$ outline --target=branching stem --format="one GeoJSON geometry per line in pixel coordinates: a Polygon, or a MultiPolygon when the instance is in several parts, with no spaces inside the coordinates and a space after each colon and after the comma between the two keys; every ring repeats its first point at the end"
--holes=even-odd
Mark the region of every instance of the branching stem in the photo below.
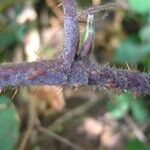
{"type": "Polygon", "coordinates": [[[148,94],[150,93],[150,73],[140,73],[127,70],[114,69],[112,68],[101,66],[96,65],[89,62],[88,59],[82,58],[82,54],[79,58],[75,57],[77,52],[79,35],[79,31],[77,19],[75,6],[76,6],[75,0],[62,0],[63,5],[64,9],[64,33],[65,38],[64,45],[64,51],[58,59],[54,60],[45,60],[37,62],[17,64],[6,64],[0,66],[0,87],[3,88],[10,86],[16,87],[16,86],[45,84],[50,85],[57,85],[61,86],[65,85],[70,86],[77,86],[92,85],[98,86],[101,88],[109,88],[107,89],[114,88],[124,90],[129,90],[135,92],[139,92],[143,93],[148,94]]]}

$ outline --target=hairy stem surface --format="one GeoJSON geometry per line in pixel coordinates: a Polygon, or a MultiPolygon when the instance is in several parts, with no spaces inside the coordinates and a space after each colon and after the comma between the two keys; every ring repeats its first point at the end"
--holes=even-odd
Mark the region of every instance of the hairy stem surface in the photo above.
{"type": "Polygon", "coordinates": [[[8,86],[12,86],[33,85],[40,84],[55,85],[59,85],[76,86],[95,85],[101,88],[109,88],[107,89],[113,88],[125,90],[128,90],[136,92],[147,93],[147,95],[150,91],[150,75],[145,73],[132,72],[127,70],[115,69],[107,67],[98,66],[94,64],[91,64],[85,61],[80,60],[76,61],[74,61],[70,69],[70,71],[66,71],[66,69],[62,68],[60,70],[60,65],[57,61],[48,61],[43,61],[23,64],[12,65],[5,65],[0,67],[0,84],[1,88],[8,86]]]}
{"type": "Polygon", "coordinates": [[[74,60],[77,50],[79,42],[79,25],[76,13],[76,0],[62,0],[63,7],[64,11],[64,51],[61,56],[59,57],[63,59],[63,62],[62,62],[65,66],[69,68],[74,60]]]}
{"type": "MultiPolygon", "coordinates": [[[[87,85],[93,85],[97,86],[101,88],[109,88],[107,89],[114,88],[124,90],[129,90],[135,92],[139,92],[149,94],[150,92],[150,73],[140,73],[127,70],[115,69],[94,64],[90,63],[88,60],[89,55],[86,50],[88,49],[83,48],[81,53],[88,54],[86,58],[84,55],[79,57],[78,58],[77,54],[79,35],[79,29],[76,14],[76,10],[75,6],[76,6],[75,0],[62,0],[64,11],[64,51],[58,59],[54,60],[45,60],[37,62],[17,64],[6,64],[0,66],[0,88],[4,88],[10,86],[14,86],[12,87],[27,85],[27,86],[32,85],[38,85],[43,84],[64,86],[62,85],[73,86],[78,86],[76,87],[87,85]],[[85,53],[83,51],[85,50],[85,53]]],[[[88,42],[92,42],[90,39],[88,42]]],[[[87,43],[90,44],[92,43],[87,43]]]]}

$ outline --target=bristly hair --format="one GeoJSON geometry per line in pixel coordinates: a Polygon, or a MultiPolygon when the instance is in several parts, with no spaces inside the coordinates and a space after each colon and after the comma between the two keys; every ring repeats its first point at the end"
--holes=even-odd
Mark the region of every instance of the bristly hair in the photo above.
{"type": "Polygon", "coordinates": [[[120,5],[119,4],[114,2],[115,3],[107,3],[103,5],[91,7],[86,9],[87,10],[80,11],[77,16],[79,17],[77,18],[83,17],[87,17],[89,13],[90,14],[94,14],[104,10],[108,10],[109,8],[109,10],[114,9],[118,7],[120,7],[120,5]]]}

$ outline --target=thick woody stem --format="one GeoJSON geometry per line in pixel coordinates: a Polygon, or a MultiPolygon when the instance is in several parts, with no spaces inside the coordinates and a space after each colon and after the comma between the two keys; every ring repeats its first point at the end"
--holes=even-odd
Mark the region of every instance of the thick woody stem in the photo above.
{"type": "Polygon", "coordinates": [[[148,73],[140,73],[135,71],[131,71],[127,70],[117,69],[106,67],[99,67],[95,65],[91,65],[89,68],[89,84],[92,85],[96,85],[102,88],[113,89],[120,89],[124,91],[128,90],[129,91],[140,93],[150,94],[150,74],[148,73]],[[95,67],[95,71],[94,69],[95,67]]]}
{"type": "Polygon", "coordinates": [[[64,11],[64,51],[61,56],[59,57],[63,59],[63,62],[66,67],[69,68],[74,60],[75,56],[77,52],[79,40],[79,25],[76,13],[76,0],[62,0],[63,7],[64,11]]]}
{"type": "Polygon", "coordinates": [[[63,0],[64,9],[65,15],[64,19],[65,29],[65,40],[64,53],[60,56],[64,59],[50,60],[45,60],[37,62],[17,64],[6,64],[0,66],[0,88],[4,88],[10,86],[17,87],[15,86],[32,85],[38,85],[42,84],[53,85],[57,85],[62,86],[60,85],[76,86],[93,85],[97,86],[101,88],[128,90],[135,92],[138,92],[148,94],[150,93],[150,74],[134,72],[133,71],[116,69],[111,68],[102,66],[98,66],[89,62],[89,61],[82,58],[73,58],[75,57],[78,44],[78,34],[79,32],[75,9],[75,0],[63,0]],[[75,35],[71,34],[75,33],[75,35]]]}
{"type": "Polygon", "coordinates": [[[129,90],[135,92],[137,92],[149,94],[150,92],[150,75],[145,73],[132,72],[127,70],[115,69],[107,67],[98,66],[94,64],[90,64],[90,63],[80,60],[78,61],[74,61],[71,67],[69,72],[66,72],[66,70],[60,69],[60,64],[56,61],[43,61],[24,64],[13,65],[9,65],[1,66],[0,69],[0,86],[2,87],[13,86],[34,85],[38,84],[57,85],[64,86],[62,85],[73,86],[77,86],[77,87],[86,85],[97,86],[100,88],[114,89],[129,90]]]}

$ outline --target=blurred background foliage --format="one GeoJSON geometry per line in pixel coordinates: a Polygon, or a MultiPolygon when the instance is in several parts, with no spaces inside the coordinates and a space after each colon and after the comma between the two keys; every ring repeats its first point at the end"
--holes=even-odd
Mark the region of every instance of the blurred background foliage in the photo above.
{"type": "MultiPolygon", "coordinates": [[[[32,87],[17,87],[13,89],[2,89],[0,97],[0,150],[11,150],[15,149],[22,150],[30,150],[34,149],[49,150],[85,149],[88,150],[107,149],[128,150],[132,149],[141,150],[146,150],[150,149],[150,118],[150,96],[139,93],[132,93],[128,91],[121,92],[113,89],[103,90],[98,87],[84,87],[77,89],[69,87],[39,86],[32,87]]],[[[108,8],[95,14],[94,27],[95,25],[95,37],[92,61],[108,66],[150,73],[150,0],[77,0],[77,13],[88,8],[115,2],[120,6],[112,9],[108,8]]],[[[34,61],[40,59],[50,59],[61,53],[63,46],[63,14],[61,1],[51,0],[0,0],[0,63],[12,62],[16,63],[34,61]]],[[[79,17],[81,36],[85,29],[86,23],[86,19],[83,15],[79,17]]]]}

